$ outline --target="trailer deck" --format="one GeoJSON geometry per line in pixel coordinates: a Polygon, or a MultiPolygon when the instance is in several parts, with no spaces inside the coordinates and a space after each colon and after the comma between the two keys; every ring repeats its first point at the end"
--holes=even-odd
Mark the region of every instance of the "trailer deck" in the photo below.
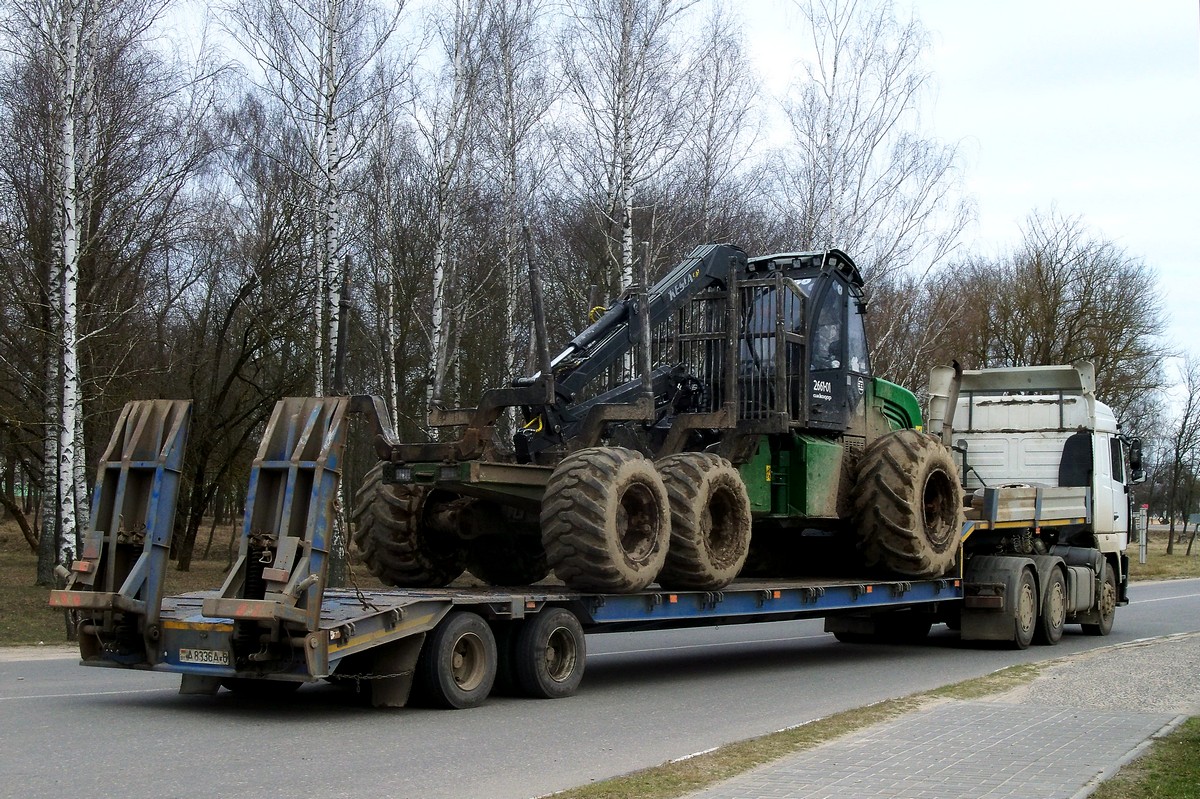
{"type": "MultiPolygon", "coordinates": [[[[495,678],[516,681],[527,696],[570,696],[582,677],[587,634],[818,618],[841,640],[916,640],[935,622],[962,619],[964,637],[1027,642],[1013,628],[1031,634],[1038,587],[1059,570],[1084,589],[1104,578],[1090,551],[1041,556],[976,558],[964,576],[962,550],[955,574],[935,579],[738,579],[719,591],[669,590],[654,586],[635,593],[574,592],[551,580],[519,587],[370,590],[331,588],[326,583],[347,416],[364,398],[286,398],[277,405],[252,468],[238,556],[219,590],[163,596],[189,406],[182,401],[131,402],[123,412],[100,465],[90,528],[66,589],[51,592],[50,604],[76,613],[82,662],[89,665],[181,673],[184,693],[214,693],[220,688],[259,691],[330,678],[368,687],[374,705],[405,705],[415,680],[447,707],[471,707],[485,700],[495,678]]],[[[1052,524],[1077,520],[1055,510],[1039,490],[1032,493],[1033,520],[1007,518],[998,499],[989,495],[982,518],[964,524],[961,537],[1011,524],[1052,524]]],[[[1097,590],[1067,594],[1068,611],[1088,606],[1097,590]]]]}

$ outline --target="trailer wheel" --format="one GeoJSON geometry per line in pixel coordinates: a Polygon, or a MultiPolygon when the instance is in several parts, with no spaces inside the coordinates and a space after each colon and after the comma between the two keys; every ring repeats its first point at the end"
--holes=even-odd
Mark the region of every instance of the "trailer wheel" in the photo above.
{"type": "Polygon", "coordinates": [[[1036,584],[1032,571],[1026,567],[1021,573],[1017,586],[1017,592],[1015,604],[1014,636],[1011,643],[1014,649],[1024,650],[1028,648],[1033,639],[1039,616],[1036,584]]]}
{"type": "Polygon", "coordinates": [[[855,524],[866,565],[905,576],[928,578],[944,575],[956,561],[960,533],[964,519],[957,471],[949,451],[934,437],[911,429],[901,429],[880,437],[867,447],[861,458],[853,499],[855,524]]]}
{"type": "Polygon", "coordinates": [[[355,526],[353,538],[367,567],[384,583],[407,587],[438,587],[447,585],[464,571],[466,556],[460,542],[451,536],[436,534],[425,522],[426,507],[430,492],[426,487],[407,485],[393,485],[382,483],[382,461],[369,472],[357,494],[352,515],[355,526]]]}
{"type": "Polygon", "coordinates": [[[1100,588],[1099,604],[1100,622],[1091,624],[1082,624],[1082,629],[1085,634],[1097,636],[1105,636],[1110,633],[1115,619],[1117,596],[1117,584],[1115,572],[1110,564],[1105,561],[1104,566],[1105,577],[1100,588]]]}
{"type": "Polygon", "coordinates": [[[716,590],[728,585],[737,575],[745,563],[749,550],[751,534],[751,514],[748,493],[738,470],[727,460],[711,453],[682,453],[660,459],[656,464],[667,491],[671,517],[671,537],[664,567],[659,575],[659,584],[669,588],[704,590],[716,590]]]}
{"type": "Polygon", "coordinates": [[[665,561],[670,535],[670,518],[665,487],[653,464],[636,451],[613,447],[585,448],[567,456],[557,465],[547,484],[541,512],[542,539],[548,563],[570,589],[629,593],[643,589],[656,578],[665,561]]]}
{"type": "Polygon", "coordinates": [[[497,646],[490,627],[480,615],[470,612],[460,611],[448,614],[427,638],[416,664],[415,685],[421,697],[436,706],[458,709],[476,707],[486,699],[493,686],[497,670],[497,646]]]}
{"type": "Polygon", "coordinates": [[[515,655],[516,674],[519,685],[526,695],[537,698],[563,698],[574,694],[583,676],[586,657],[586,644],[582,626],[574,614],[564,608],[548,608],[525,622],[518,634],[515,655]]]}
{"type": "Polygon", "coordinates": [[[1060,569],[1054,567],[1042,595],[1041,611],[1035,632],[1034,639],[1038,644],[1053,645],[1059,642],[1063,634],[1066,612],[1066,592],[1064,576],[1060,569]]]}
{"type": "Polygon", "coordinates": [[[545,578],[549,572],[545,550],[540,540],[532,535],[516,535],[498,534],[481,537],[467,544],[467,568],[475,576],[492,586],[514,586],[535,583],[545,578]]]}

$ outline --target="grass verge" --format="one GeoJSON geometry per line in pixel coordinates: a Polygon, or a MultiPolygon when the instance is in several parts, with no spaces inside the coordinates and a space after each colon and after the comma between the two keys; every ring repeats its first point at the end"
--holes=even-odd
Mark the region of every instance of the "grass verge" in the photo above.
{"type": "Polygon", "coordinates": [[[1146,754],[1123,767],[1117,775],[1104,783],[1091,795],[1093,799],[1200,799],[1200,717],[1192,717],[1171,733],[1153,744],[1146,754]]]}
{"type": "Polygon", "coordinates": [[[724,746],[712,751],[608,780],[553,794],[554,799],[672,799],[741,774],[749,770],[881,722],[887,721],[940,699],[973,699],[1007,690],[1025,683],[1037,675],[1045,664],[1030,664],[1010,667],[984,677],[965,681],[930,691],[847,711],[764,736],[724,746]]]}

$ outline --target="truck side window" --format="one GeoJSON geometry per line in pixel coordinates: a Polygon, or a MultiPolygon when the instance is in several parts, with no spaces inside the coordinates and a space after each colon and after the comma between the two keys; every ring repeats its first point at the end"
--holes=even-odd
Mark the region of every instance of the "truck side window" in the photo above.
{"type": "Polygon", "coordinates": [[[1126,483],[1123,449],[1120,439],[1114,436],[1110,441],[1111,467],[1111,474],[1113,481],[1121,483],[1126,483]]]}
{"type": "Polygon", "coordinates": [[[835,281],[830,284],[820,303],[817,313],[813,333],[810,362],[810,368],[815,371],[842,367],[844,342],[842,337],[843,289],[841,284],[835,281]]]}
{"type": "Polygon", "coordinates": [[[862,312],[862,298],[847,292],[847,326],[848,348],[848,365],[849,371],[860,374],[870,374],[866,337],[862,312]]]}
{"type": "Polygon", "coordinates": [[[1092,482],[1093,458],[1091,437],[1089,433],[1081,430],[1068,438],[1064,443],[1060,464],[1058,485],[1064,487],[1083,487],[1090,486],[1092,482]]]}

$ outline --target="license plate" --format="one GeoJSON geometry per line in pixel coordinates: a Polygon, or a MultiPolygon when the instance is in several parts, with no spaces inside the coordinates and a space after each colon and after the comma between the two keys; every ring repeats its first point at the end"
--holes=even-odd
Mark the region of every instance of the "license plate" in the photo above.
{"type": "Polygon", "coordinates": [[[186,663],[229,666],[229,653],[224,650],[199,649],[181,648],[179,651],[179,662],[186,663]]]}

